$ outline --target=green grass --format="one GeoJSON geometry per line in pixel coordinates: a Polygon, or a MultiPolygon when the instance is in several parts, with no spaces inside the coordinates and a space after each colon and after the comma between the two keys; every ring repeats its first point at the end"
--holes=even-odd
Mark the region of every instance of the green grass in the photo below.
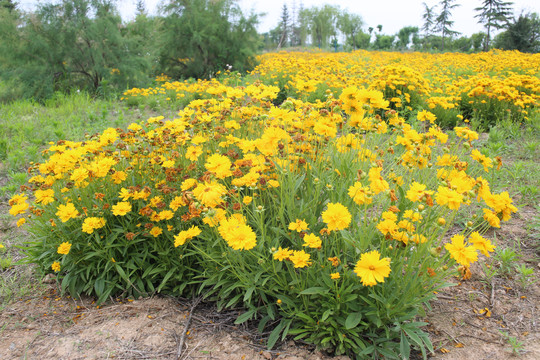
{"type": "Polygon", "coordinates": [[[538,160],[540,157],[540,113],[537,112],[528,124],[520,127],[515,124],[501,124],[495,127],[490,130],[488,139],[482,148],[482,152],[490,157],[501,156],[503,160],[503,166],[490,181],[492,188],[497,189],[500,191],[506,190],[513,198],[518,207],[527,206],[535,206],[540,204],[540,163],[538,160]]]}
{"type": "MultiPolygon", "coordinates": [[[[75,93],[68,95],[59,93],[42,105],[25,99],[7,104],[3,104],[0,108],[0,198],[7,196],[17,191],[26,180],[25,167],[32,162],[38,162],[42,159],[41,151],[47,147],[49,143],[63,140],[82,141],[87,134],[98,133],[109,127],[120,127],[125,128],[129,123],[144,120],[157,114],[149,106],[142,106],[135,108],[129,108],[126,104],[119,101],[93,98],[85,93],[75,93]]],[[[169,116],[179,109],[161,109],[160,115],[169,116]]]]}

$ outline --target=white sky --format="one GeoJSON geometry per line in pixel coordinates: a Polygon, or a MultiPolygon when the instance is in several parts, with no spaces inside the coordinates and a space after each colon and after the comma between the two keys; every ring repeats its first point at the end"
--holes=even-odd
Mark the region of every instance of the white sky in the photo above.
{"type": "MultiPolygon", "coordinates": [[[[290,15],[295,2],[297,9],[302,3],[305,8],[327,4],[336,5],[353,13],[360,15],[364,21],[364,29],[375,27],[380,24],[384,27],[382,32],[386,34],[396,34],[403,26],[422,26],[423,2],[431,6],[439,2],[439,0],[337,0],[333,1],[317,0],[238,0],[243,12],[247,13],[252,10],[256,13],[266,13],[265,17],[260,17],[260,23],[258,27],[259,32],[265,32],[273,28],[278,24],[283,4],[287,4],[290,15]]],[[[474,8],[481,6],[482,0],[459,0],[455,3],[462,5],[453,11],[454,30],[469,36],[484,29],[474,17],[475,13],[474,8]]],[[[522,10],[526,12],[536,12],[540,14],[540,0],[513,0],[513,7],[516,15],[520,14],[522,10]]],[[[123,19],[128,20],[134,18],[137,0],[117,0],[119,10],[123,19]]],[[[150,14],[157,14],[158,4],[164,0],[143,0],[150,14]]],[[[20,0],[21,8],[29,10],[40,0],[20,0]]]]}

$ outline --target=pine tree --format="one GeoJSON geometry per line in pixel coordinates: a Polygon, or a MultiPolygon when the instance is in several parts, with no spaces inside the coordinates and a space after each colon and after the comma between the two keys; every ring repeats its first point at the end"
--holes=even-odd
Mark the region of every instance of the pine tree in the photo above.
{"type": "Polygon", "coordinates": [[[284,4],[282,10],[281,21],[280,25],[281,29],[281,37],[277,47],[278,51],[283,45],[287,44],[287,40],[289,36],[289,16],[288,9],[286,4],[284,4]]]}
{"type": "Polygon", "coordinates": [[[510,17],[512,13],[512,7],[511,9],[512,2],[507,2],[499,0],[484,0],[481,7],[474,8],[478,14],[474,17],[479,18],[479,22],[485,25],[487,35],[484,44],[484,51],[488,50],[491,37],[491,28],[500,29],[509,24],[510,17]]]}
{"type": "Polygon", "coordinates": [[[444,51],[445,43],[445,39],[447,35],[453,36],[451,35],[459,34],[459,32],[451,30],[454,22],[450,20],[451,16],[452,16],[451,11],[455,8],[461,5],[457,4],[453,4],[456,0],[443,0],[438,4],[441,6],[441,10],[440,14],[436,17],[435,23],[437,27],[441,32],[442,41],[441,46],[441,51],[444,51]]]}
{"type": "Polygon", "coordinates": [[[434,23],[435,11],[436,5],[429,7],[425,2],[423,3],[424,9],[423,17],[424,21],[424,24],[422,28],[423,32],[426,37],[431,35],[433,33],[435,22],[434,23]]]}

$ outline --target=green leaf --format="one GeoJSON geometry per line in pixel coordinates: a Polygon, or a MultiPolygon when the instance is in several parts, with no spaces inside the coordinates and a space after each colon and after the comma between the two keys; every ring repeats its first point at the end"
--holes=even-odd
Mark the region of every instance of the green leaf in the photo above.
{"type": "Polygon", "coordinates": [[[269,315],[265,315],[260,321],[258,325],[258,332],[261,333],[262,333],[266,325],[271,318],[269,315]]]}
{"type": "Polygon", "coordinates": [[[345,323],[345,328],[349,330],[357,326],[360,322],[362,318],[362,313],[358,312],[356,312],[348,315],[346,320],[345,323]]]}
{"type": "Polygon", "coordinates": [[[267,345],[268,349],[272,349],[275,344],[279,338],[279,336],[282,330],[285,325],[285,321],[283,319],[278,325],[271,333],[268,339],[268,341],[267,345]]]}
{"type": "Polygon", "coordinates": [[[225,306],[227,308],[228,308],[232,306],[237,303],[242,295],[243,294],[238,294],[230,300],[225,306]]]}
{"type": "Polygon", "coordinates": [[[332,309],[327,309],[323,314],[321,318],[321,321],[326,321],[324,320],[328,319],[328,317],[334,313],[334,310],[332,309]]]}
{"type": "Polygon", "coordinates": [[[244,313],[239,316],[238,317],[235,321],[234,324],[240,324],[245,322],[251,319],[256,312],[258,310],[254,309],[251,309],[244,313]]]}
{"type": "Polygon", "coordinates": [[[405,337],[405,332],[402,331],[401,334],[400,349],[400,353],[403,358],[408,359],[410,358],[410,347],[409,340],[408,342],[406,335],[405,337]]]}
{"type": "Polygon", "coordinates": [[[249,287],[245,294],[243,300],[245,303],[251,300],[251,297],[255,289],[256,289],[255,286],[249,287]]]}
{"type": "Polygon", "coordinates": [[[161,290],[166,284],[169,279],[174,273],[178,269],[172,268],[165,276],[162,281],[160,285],[158,286],[157,290],[158,294],[161,290]]]}
{"type": "Polygon", "coordinates": [[[315,294],[320,295],[325,294],[329,292],[328,289],[327,289],[323,287],[313,287],[306,289],[299,293],[299,295],[313,295],[315,294]]]}

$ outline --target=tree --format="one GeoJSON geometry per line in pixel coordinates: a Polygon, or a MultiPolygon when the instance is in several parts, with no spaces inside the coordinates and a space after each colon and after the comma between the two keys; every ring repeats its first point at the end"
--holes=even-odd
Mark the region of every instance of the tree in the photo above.
{"type": "Polygon", "coordinates": [[[452,16],[451,11],[455,8],[459,6],[459,4],[453,4],[456,0],[442,0],[439,4],[441,7],[441,11],[437,17],[435,21],[436,27],[441,33],[442,42],[441,45],[441,51],[444,51],[445,43],[445,37],[448,35],[452,36],[460,33],[452,30],[451,31],[454,21],[449,20],[452,16]]]}
{"type": "Polygon", "coordinates": [[[471,35],[471,43],[472,47],[475,52],[481,51],[485,42],[486,34],[482,32],[478,32],[471,35]]]}
{"type": "Polygon", "coordinates": [[[397,45],[402,49],[407,49],[409,43],[410,43],[411,39],[411,35],[416,35],[419,31],[418,27],[408,26],[401,29],[400,29],[397,35],[398,39],[398,43],[397,45]]]}
{"type": "Polygon", "coordinates": [[[2,8],[6,9],[10,12],[16,10],[16,5],[14,1],[15,0],[0,0],[0,9],[2,8]]]}
{"type": "Polygon", "coordinates": [[[507,2],[499,0],[483,0],[482,6],[474,9],[478,14],[474,16],[478,18],[480,23],[484,24],[487,34],[484,45],[484,51],[489,50],[489,45],[491,33],[491,28],[500,29],[508,24],[512,13],[512,7],[511,9],[512,2],[507,2]]]}
{"type": "Polygon", "coordinates": [[[149,65],[133,51],[135,45],[121,33],[122,22],[112,2],[107,0],[64,0],[59,3],[41,5],[35,13],[26,15],[20,18],[15,29],[8,32],[7,41],[4,33],[0,34],[1,48],[5,48],[7,42],[15,43],[5,55],[2,63],[5,68],[1,73],[3,77],[9,81],[16,81],[22,89],[23,96],[41,99],[50,96],[56,90],[68,91],[74,89],[85,89],[95,93],[102,93],[110,87],[123,90],[128,86],[139,86],[141,81],[146,81],[149,65]]]}
{"type": "Polygon", "coordinates": [[[515,19],[508,25],[507,30],[500,34],[495,39],[495,47],[506,50],[518,50],[522,52],[535,53],[540,52],[540,18],[537,13],[522,14],[516,19],[515,19]]]}
{"type": "Polygon", "coordinates": [[[147,15],[147,10],[145,5],[144,0],[138,0],[136,4],[136,15],[147,15]]]}
{"type": "Polygon", "coordinates": [[[207,78],[230,65],[237,71],[244,71],[252,69],[255,65],[255,52],[258,45],[259,37],[256,31],[257,15],[251,13],[247,18],[243,15],[235,0],[171,0],[164,9],[165,15],[161,32],[161,40],[159,45],[161,49],[160,60],[160,70],[173,78],[186,77],[207,78]]]}
{"type": "Polygon", "coordinates": [[[295,38],[297,41],[296,45],[302,46],[306,45],[307,38],[310,31],[310,12],[305,9],[301,6],[298,12],[298,15],[296,25],[294,29],[295,34],[295,38]]]}
{"type": "Polygon", "coordinates": [[[331,35],[335,35],[336,31],[336,20],[339,13],[339,8],[329,5],[325,5],[321,8],[313,7],[305,10],[309,20],[309,28],[312,38],[312,43],[317,45],[319,48],[328,46],[328,40],[331,35]]]}
{"type": "Polygon", "coordinates": [[[435,21],[434,23],[436,5],[430,7],[424,2],[423,4],[424,8],[424,12],[422,16],[424,20],[424,23],[422,27],[423,32],[426,37],[432,34],[434,31],[435,21]]]}
{"type": "Polygon", "coordinates": [[[287,6],[288,5],[284,4],[282,10],[281,21],[280,25],[281,29],[281,35],[280,40],[278,44],[277,49],[280,49],[282,45],[286,44],[287,43],[287,39],[289,36],[289,16],[287,6]]]}
{"type": "Polygon", "coordinates": [[[337,21],[337,25],[340,31],[344,34],[346,38],[346,42],[351,44],[354,50],[356,50],[357,44],[356,34],[360,31],[363,24],[362,18],[358,15],[345,12],[338,15],[337,21]]]}

